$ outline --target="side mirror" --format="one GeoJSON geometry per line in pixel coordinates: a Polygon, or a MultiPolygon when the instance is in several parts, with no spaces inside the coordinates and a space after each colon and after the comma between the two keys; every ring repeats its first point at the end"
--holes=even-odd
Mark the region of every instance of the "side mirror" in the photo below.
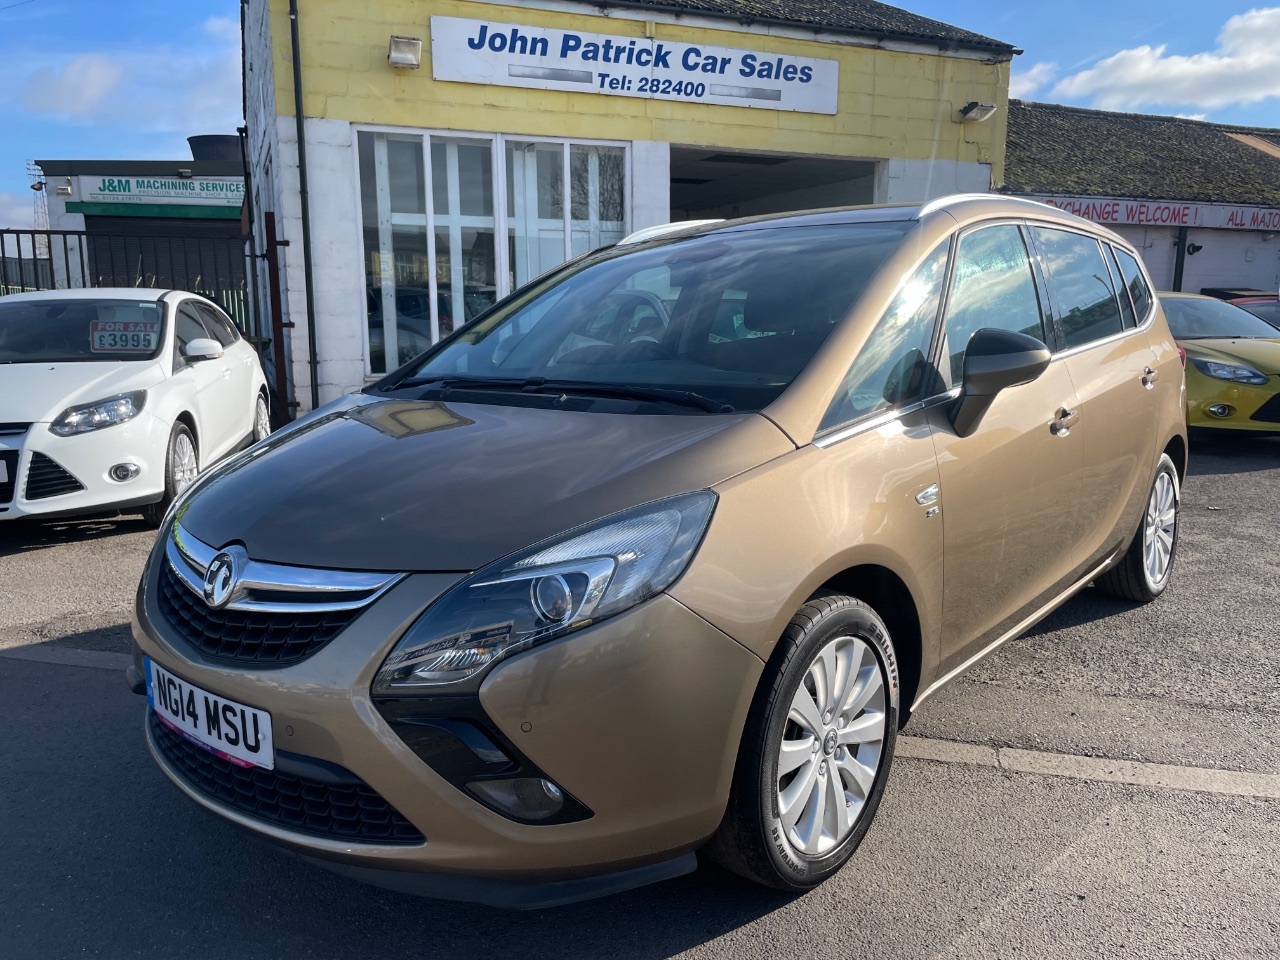
{"type": "Polygon", "coordinates": [[[217,359],[223,356],[223,349],[220,343],[214,340],[205,338],[198,338],[188,342],[181,350],[182,356],[190,362],[196,362],[217,359]]]}
{"type": "Polygon", "coordinates": [[[972,433],[999,393],[1008,388],[1032,382],[1040,376],[1050,363],[1051,355],[1047,346],[1038,339],[1024,334],[1000,329],[982,328],[974,333],[967,344],[964,362],[962,391],[952,410],[952,424],[958,435],[967,436],[972,433]]]}

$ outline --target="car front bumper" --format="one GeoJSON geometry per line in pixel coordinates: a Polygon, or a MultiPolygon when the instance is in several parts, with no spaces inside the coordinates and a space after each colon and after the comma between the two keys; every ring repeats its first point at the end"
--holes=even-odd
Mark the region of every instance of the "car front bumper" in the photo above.
{"type": "Polygon", "coordinates": [[[191,783],[148,739],[159,766],[186,794],[206,808],[311,860],[386,886],[510,906],[540,906],[622,889],[691,870],[689,855],[716,830],[725,810],[742,728],[763,664],[754,654],[664,594],[616,617],[502,662],[487,675],[475,696],[493,727],[592,815],[573,822],[540,825],[515,822],[489,809],[446,780],[406,745],[383,717],[369,693],[374,674],[400,634],[457,579],[455,575],[411,575],[374,603],[331,642],[298,664],[273,670],[209,661],[172,629],[158,606],[157,568],[166,561],[158,550],[140,587],[134,622],[136,670],[144,676],[142,655],[204,690],[270,712],[275,749],[340,766],[365,783],[421,832],[426,841],[415,845],[363,843],[304,834],[231,808],[191,783]]]}
{"type": "Polygon", "coordinates": [[[1226,431],[1246,431],[1260,433],[1280,433],[1280,376],[1272,376],[1266,385],[1254,385],[1214,379],[1201,374],[1189,365],[1187,369],[1187,426],[1196,429],[1208,428],[1226,431]],[[1229,407],[1228,416],[1218,416],[1210,412],[1210,407],[1229,407]]]}
{"type": "Polygon", "coordinates": [[[126,423],[70,437],[60,437],[49,431],[47,423],[35,423],[21,436],[0,436],[0,451],[16,452],[17,456],[4,458],[11,463],[12,496],[9,500],[0,499],[0,521],[19,518],[73,514],[155,502],[163,496],[168,442],[170,427],[144,409],[138,416],[126,423]],[[50,496],[30,496],[31,465],[37,454],[47,457],[79,485],[81,489],[50,496]],[[119,482],[111,479],[108,472],[113,465],[134,463],[140,470],[133,480],[119,482]]]}

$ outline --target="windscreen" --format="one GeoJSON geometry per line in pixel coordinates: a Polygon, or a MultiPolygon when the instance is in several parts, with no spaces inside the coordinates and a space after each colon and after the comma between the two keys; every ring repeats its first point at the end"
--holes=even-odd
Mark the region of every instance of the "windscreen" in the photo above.
{"type": "Polygon", "coordinates": [[[128,361],[153,359],[158,353],[163,339],[164,308],[161,303],[114,299],[0,300],[0,363],[128,361]]]}
{"type": "Polygon", "coordinates": [[[563,270],[454,336],[396,377],[389,387],[449,378],[540,379],[553,382],[689,391],[740,410],[758,410],[776,398],[803,369],[911,225],[900,221],[811,226],[763,227],[600,252],[563,270]]]}
{"type": "Polygon", "coordinates": [[[1263,338],[1280,339],[1280,331],[1241,307],[1215,299],[1169,297],[1161,300],[1174,339],[1195,339],[1218,338],[1224,339],[1263,338]]]}

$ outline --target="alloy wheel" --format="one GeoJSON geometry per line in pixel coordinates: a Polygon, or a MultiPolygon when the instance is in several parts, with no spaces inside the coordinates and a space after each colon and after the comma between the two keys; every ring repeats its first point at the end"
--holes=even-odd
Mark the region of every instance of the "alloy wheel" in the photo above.
{"type": "Polygon", "coordinates": [[[193,441],[187,433],[179,433],[174,442],[172,462],[172,487],[175,495],[186,489],[194,480],[198,472],[198,463],[193,441]]]}
{"type": "Polygon", "coordinates": [[[266,402],[260,394],[256,401],[254,425],[254,440],[259,441],[272,434],[269,411],[266,402]]]}
{"type": "Polygon", "coordinates": [[[793,699],[780,746],[777,775],[777,810],[789,842],[797,851],[810,856],[822,856],[847,839],[857,823],[879,773],[886,732],[886,687],[880,662],[870,645],[860,638],[845,635],[829,642],[811,663],[793,699]]]}
{"type": "Polygon", "coordinates": [[[1176,533],[1177,505],[1177,491],[1173,480],[1167,471],[1160,471],[1152,488],[1145,516],[1143,536],[1143,556],[1146,575],[1153,588],[1162,583],[1167,575],[1171,564],[1176,533]]]}

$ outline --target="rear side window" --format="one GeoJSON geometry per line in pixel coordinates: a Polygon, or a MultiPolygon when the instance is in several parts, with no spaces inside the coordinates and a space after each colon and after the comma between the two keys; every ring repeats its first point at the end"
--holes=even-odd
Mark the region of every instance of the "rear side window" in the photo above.
{"type": "Polygon", "coordinates": [[[1117,248],[1115,252],[1120,265],[1121,273],[1133,303],[1139,324],[1145,321],[1153,306],[1154,298],[1136,259],[1122,249],[1117,248]]]}
{"type": "Polygon", "coordinates": [[[1041,227],[1033,227],[1043,264],[1049,276],[1053,301],[1059,324],[1067,349],[1083,346],[1122,332],[1123,326],[1119,307],[1099,241],[1091,237],[1064,230],[1041,227]]]}
{"type": "Polygon", "coordinates": [[[820,429],[825,430],[921,399],[933,392],[938,377],[928,359],[945,281],[949,241],[937,248],[905,283],[865,343],[822,421],[820,429]]]}
{"type": "Polygon", "coordinates": [[[1114,284],[1119,286],[1118,298],[1125,328],[1130,329],[1137,325],[1133,304],[1123,279],[1116,256],[1116,251],[1109,244],[1104,247],[1109,253],[1108,265],[1112,268],[1114,284]]]}
{"type": "Polygon", "coordinates": [[[962,382],[965,351],[970,338],[978,329],[991,328],[1020,332],[1045,342],[1042,312],[1026,247],[1019,229],[1016,225],[998,225],[977,230],[962,237],[957,248],[955,273],[945,324],[947,358],[944,362],[944,376],[950,376],[949,386],[958,386],[962,382]]]}

